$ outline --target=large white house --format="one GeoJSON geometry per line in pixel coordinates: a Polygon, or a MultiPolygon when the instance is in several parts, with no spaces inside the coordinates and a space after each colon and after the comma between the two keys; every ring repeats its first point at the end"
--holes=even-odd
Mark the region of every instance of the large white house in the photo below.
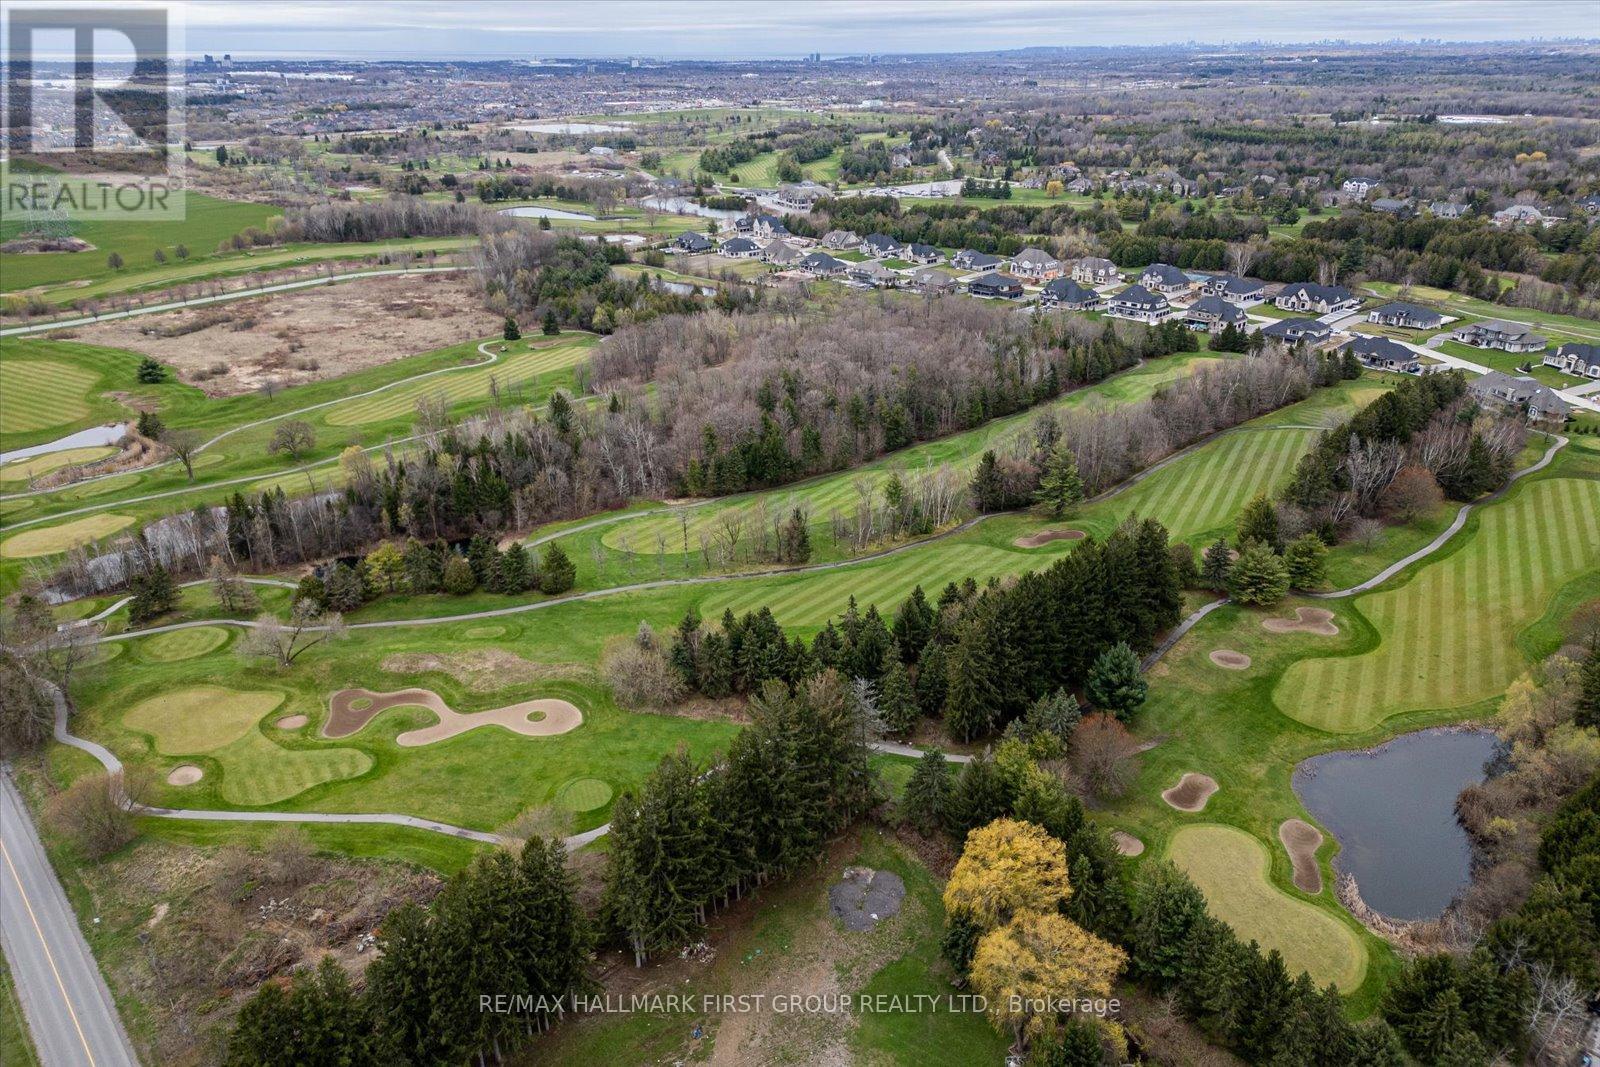
{"type": "Polygon", "coordinates": [[[1109,298],[1105,314],[1111,317],[1123,318],[1152,324],[1164,321],[1171,313],[1171,307],[1165,295],[1151,292],[1141,285],[1135,285],[1109,298]]]}

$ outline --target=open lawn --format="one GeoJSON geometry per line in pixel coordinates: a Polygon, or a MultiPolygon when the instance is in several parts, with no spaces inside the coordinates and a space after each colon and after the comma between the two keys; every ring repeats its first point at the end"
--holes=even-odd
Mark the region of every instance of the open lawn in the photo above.
{"type": "MultiPolygon", "coordinates": [[[[93,462],[114,454],[117,450],[110,446],[91,446],[64,450],[10,462],[0,466],[0,484],[12,485],[28,482],[32,479],[68,466],[93,462]]],[[[0,378],[4,378],[3,367],[0,367],[0,378]]]]}
{"type": "Polygon", "coordinates": [[[15,986],[6,961],[0,956],[0,1061],[8,1067],[37,1067],[39,1061],[35,1052],[15,986]]]}
{"type": "MultiPolygon", "coordinates": [[[[1542,333],[1589,343],[1600,343],[1600,322],[1578,317],[1492,303],[1450,291],[1423,286],[1412,286],[1406,299],[1442,309],[1453,315],[1484,319],[1494,318],[1530,324],[1542,333]]],[[[1385,299],[1399,299],[1400,286],[1396,283],[1363,282],[1361,288],[1377,294],[1385,299]]]]}
{"type": "Polygon", "coordinates": [[[1515,488],[1509,500],[1484,512],[1457,551],[1423,562],[1407,578],[1349,602],[1372,627],[1371,636],[1358,653],[1304,660],[1289,669],[1273,696],[1286,713],[1314,727],[1337,732],[1360,731],[1391,715],[1414,710],[1463,707],[1496,695],[1529,665],[1516,640],[1518,633],[1539,618],[1563,584],[1600,566],[1600,480],[1592,478],[1548,478],[1515,488]]]}
{"type": "Polygon", "coordinates": [[[1344,992],[1359,988],[1367,968],[1367,954],[1359,937],[1342,922],[1273,886],[1266,877],[1270,866],[1267,850],[1250,834],[1224,825],[1193,825],[1179,830],[1168,845],[1167,857],[1190,876],[1207,897],[1210,912],[1233,927],[1242,939],[1259,941],[1264,949],[1278,949],[1292,975],[1306,969],[1318,986],[1335,982],[1344,992]]]}
{"type": "Polygon", "coordinates": [[[65,427],[85,417],[91,408],[87,393],[96,383],[96,375],[90,370],[51,360],[11,360],[0,361],[0,433],[19,434],[65,427]]]}
{"type": "Polygon", "coordinates": [[[78,545],[93,542],[123,529],[134,521],[133,516],[116,513],[99,513],[52,526],[44,526],[23,531],[0,542],[0,557],[21,559],[60,553],[78,545]]]}

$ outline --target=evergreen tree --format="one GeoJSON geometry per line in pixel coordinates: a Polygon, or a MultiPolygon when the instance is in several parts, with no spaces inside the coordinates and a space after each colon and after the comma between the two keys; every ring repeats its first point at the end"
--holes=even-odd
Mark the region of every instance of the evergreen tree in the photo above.
{"type": "Polygon", "coordinates": [[[528,591],[533,586],[533,579],[526,550],[521,542],[515,542],[501,554],[499,564],[499,578],[500,591],[509,595],[519,595],[528,591]]]}
{"type": "Polygon", "coordinates": [[[1195,927],[1206,917],[1206,902],[1204,896],[1188,877],[1171,863],[1145,864],[1140,871],[1134,894],[1134,919],[1132,933],[1127,945],[1135,972],[1159,990],[1170,988],[1183,977],[1186,950],[1195,927]]]}
{"type": "Polygon", "coordinates": [[[329,610],[342,613],[346,613],[359,609],[369,598],[369,591],[361,574],[358,570],[342,562],[336,562],[325,579],[326,587],[324,602],[329,610]]]}
{"type": "Polygon", "coordinates": [[[508,315],[505,319],[503,330],[503,339],[506,341],[512,341],[519,340],[521,336],[520,330],[516,321],[513,317],[508,315]]]}
{"type": "Polygon", "coordinates": [[[717,700],[733,693],[734,665],[732,652],[726,635],[718,631],[709,631],[702,640],[699,668],[699,689],[706,696],[717,700]]]}
{"type": "Polygon", "coordinates": [[[540,588],[543,593],[553,595],[569,591],[575,585],[576,571],[574,563],[557,542],[551,542],[543,551],[540,566],[540,588]]]}
{"type": "Polygon", "coordinates": [[[921,714],[932,717],[940,714],[946,704],[948,688],[948,672],[945,644],[936,640],[930,640],[924,646],[918,658],[914,687],[921,714]]]}
{"type": "Polygon", "coordinates": [[[955,776],[951,764],[940,749],[934,748],[926,751],[919,759],[907,784],[899,805],[900,817],[924,835],[931,835],[946,825],[955,776]]]}
{"type": "Polygon", "coordinates": [[[699,660],[703,637],[701,616],[692,605],[686,612],[677,629],[674,641],[669,654],[669,661],[685,686],[696,691],[701,685],[699,660]]]}
{"type": "Polygon", "coordinates": [[[1587,657],[1580,670],[1578,703],[1575,712],[1575,721],[1579,727],[1600,728],[1600,638],[1591,641],[1587,657]]]}
{"type": "Polygon", "coordinates": [[[1282,555],[1291,587],[1300,590],[1311,590],[1322,584],[1325,574],[1325,558],[1328,548],[1316,533],[1306,533],[1287,544],[1282,555]]]}
{"type": "Polygon", "coordinates": [[[178,590],[170,574],[165,567],[158,563],[152,563],[148,570],[134,576],[130,582],[132,597],[129,604],[129,621],[137,626],[175,609],[178,601],[178,590]]]}
{"type": "Polygon", "coordinates": [[[892,627],[892,631],[902,662],[908,665],[917,663],[932,634],[935,620],[933,610],[920,585],[915,586],[910,595],[897,609],[892,627]]]}
{"type": "Polygon", "coordinates": [[[998,699],[998,682],[995,676],[996,665],[988,647],[984,628],[976,619],[965,626],[959,639],[949,653],[946,672],[947,690],[944,712],[946,728],[952,737],[963,742],[969,742],[988,733],[995,727],[998,699]]]}
{"type": "Polygon", "coordinates": [[[1267,545],[1275,552],[1282,552],[1283,545],[1276,508],[1266,493],[1262,492],[1252,499],[1241,512],[1237,521],[1237,538],[1241,547],[1252,540],[1267,545]]]}
{"type": "Polygon", "coordinates": [[[1007,496],[999,469],[996,454],[990,449],[984,453],[971,483],[971,493],[975,509],[982,512],[1004,510],[1007,496]]]}
{"type": "Polygon", "coordinates": [[[914,732],[921,713],[906,669],[895,649],[891,648],[885,655],[881,680],[879,684],[878,709],[883,718],[884,726],[891,737],[907,738],[914,732]]]}
{"type": "Polygon", "coordinates": [[[1064,442],[1057,445],[1046,460],[1039,487],[1035,494],[1035,500],[1047,509],[1054,518],[1063,518],[1071,507],[1084,498],[1084,488],[1073,453],[1064,442]]]}
{"type": "Polygon", "coordinates": [[[1290,582],[1288,571],[1282,558],[1274,554],[1268,546],[1260,542],[1248,542],[1233,566],[1229,578],[1229,591],[1232,599],[1247,605],[1269,606],[1281,601],[1288,591],[1290,582]]]}
{"type": "Polygon", "coordinates": [[[1242,1058],[1251,1063],[1261,1063],[1272,1059],[1282,1039],[1281,1027],[1292,1002],[1293,987],[1279,951],[1275,948],[1263,955],[1252,940],[1247,961],[1241,971],[1238,998],[1229,1019],[1229,1032],[1232,1044],[1242,1058]]]}
{"type": "Polygon", "coordinates": [[[964,840],[967,833],[978,826],[983,826],[1008,814],[1010,803],[1005,781],[992,759],[985,753],[968,762],[958,775],[946,806],[946,830],[958,841],[964,840]]]}
{"type": "Polygon", "coordinates": [[[426,594],[438,592],[443,583],[444,567],[440,554],[430,547],[413,538],[408,541],[402,554],[406,585],[413,594],[426,594]]]}
{"type": "Polygon", "coordinates": [[[1131,721],[1132,713],[1145,701],[1148,691],[1148,684],[1142,676],[1138,657],[1127,643],[1119,643],[1105,650],[1096,660],[1089,671],[1086,691],[1090,700],[1097,708],[1110,712],[1123,722],[1131,721]]]}
{"type": "Polygon", "coordinates": [[[441,587],[445,593],[458,596],[466,595],[474,591],[478,586],[478,582],[468,558],[458,555],[452,554],[444,565],[441,577],[441,587]]]}
{"type": "Polygon", "coordinates": [[[543,318],[542,329],[543,334],[547,336],[554,336],[560,334],[560,328],[554,309],[547,310],[543,318]]]}
{"type": "Polygon", "coordinates": [[[1099,1028],[1094,1021],[1072,1017],[1062,1026],[1058,1033],[1034,1043],[1025,1062],[1028,1067],[1100,1067],[1107,1062],[1099,1028]]]}
{"type": "Polygon", "coordinates": [[[1202,587],[1200,571],[1196,563],[1194,548],[1186,543],[1173,543],[1170,548],[1173,572],[1178,587],[1182,589],[1194,589],[1202,587]]]}
{"type": "Polygon", "coordinates": [[[1439,483],[1449,496],[1457,500],[1470,501],[1492,490],[1502,479],[1496,469],[1490,450],[1480,434],[1473,433],[1464,463],[1439,472],[1439,483]]]}
{"type": "Polygon", "coordinates": [[[1030,705],[1022,720],[1029,739],[1044,735],[1051,737],[1063,747],[1070,745],[1071,735],[1081,718],[1081,708],[1075,696],[1062,687],[1049,694],[1042,696],[1030,705]]]}
{"type": "Polygon", "coordinates": [[[1229,585],[1233,563],[1230,549],[1225,539],[1220,538],[1204,551],[1201,575],[1205,587],[1220,592],[1226,591],[1229,585]]]}

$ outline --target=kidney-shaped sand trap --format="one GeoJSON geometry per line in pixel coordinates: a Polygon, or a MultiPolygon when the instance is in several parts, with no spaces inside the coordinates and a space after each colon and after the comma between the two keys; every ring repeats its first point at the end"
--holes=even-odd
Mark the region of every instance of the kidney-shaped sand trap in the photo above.
{"type": "Polygon", "coordinates": [[[1074,540],[1081,539],[1086,536],[1083,531],[1072,529],[1052,529],[1017,538],[1013,542],[1014,546],[1022,548],[1036,548],[1057,540],[1074,540]]]}
{"type": "Polygon", "coordinates": [[[1145,850],[1145,845],[1141,840],[1133,835],[1121,830],[1112,830],[1109,835],[1118,852],[1123,856],[1134,857],[1142,854],[1145,850]]]}
{"type": "Polygon", "coordinates": [[[1220,667],[1231,670],[1244,670],[1251,666],[1252,660],[1248,655],[1232,650],[1218,649],[1209,653],[1209,658],[1212,663],[1220,667]]]}
{"type": "Polygon", "coordinates": [[[199,782],[203,776],[203,770],[199,767],[188,763],[174,768],[167,777],[168,784],[175,786],[187,786],[199,782]]]}
{"type": "Polygon", "coordinates": [[[463,714],[451,708],[433,691],[414,688],[384,694],[355,687],[339,691],[331,696],[329,718],[323,729],[324,736],[332,738],[346,737],[359,731],[381,713],[391,708],[406,706],[422,707],[436,715],[439,721],[433,725],[399,734],[395,742],[402,747],[415,747],[441,741],[484,725],[499,725],[525,736],[551,736],[571,731],[582,723],[582,713],[568,701],[552,698],[536,699],[482,712],[463,714]]]}
{"type": "Polygon", "coordinates": [[[1186,812],[1197,812],[1204,809],[1209,799],[1219,788],[1215,780],[1208,776],[1193,772],[1189,772],[1184,774],[1177,785],[1166,790],[1161,794],[1164,801],[1174,808],[1186,812]]]}
{"type": "Polygon", "coordinates": [[[1316,852],[1323,842],[1323,834],[1315,827],[1301,819],[1289,819],[1280,824],[1278,835],[1291,860],[1293,869],[1293,881],[1296,887],[1309,894],[1319,894],[1322,889],[1321,873],[1316,860],[1316,852]]]}
{"type": "Polygon", "coordinates": [[[298,729],[307,725],[308,717],[304,714],[292,714],[278,719],[274,725],[279,729],[288,731],[298,729]]]}
{"type": "Polygon", "coordinates": [[[1296,619],[1292,620],[1276,617],[1264,619],[1262,623],[1263,628],[1271,632],[1281,634],[1285,633],[1302,632],[1323,636],[1336,636],[1339,632],[1338,627],[1331,622],[1335,614],[1329,609],[1301,607],[1296,609],[1296,619]]]}

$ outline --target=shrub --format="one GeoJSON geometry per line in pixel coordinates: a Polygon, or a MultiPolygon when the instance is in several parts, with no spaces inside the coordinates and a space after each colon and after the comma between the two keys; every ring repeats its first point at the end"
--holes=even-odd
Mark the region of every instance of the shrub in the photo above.
{"type": "Polygon", "coordinates": [[[671,665],[658,646],[642,644],[639,640],[619,637],[608,643],[601,661],[602,674],[622,704],[630,706],[665,707],[676,703],[684,697],[685,687],[680,675],[671,665]]]}

